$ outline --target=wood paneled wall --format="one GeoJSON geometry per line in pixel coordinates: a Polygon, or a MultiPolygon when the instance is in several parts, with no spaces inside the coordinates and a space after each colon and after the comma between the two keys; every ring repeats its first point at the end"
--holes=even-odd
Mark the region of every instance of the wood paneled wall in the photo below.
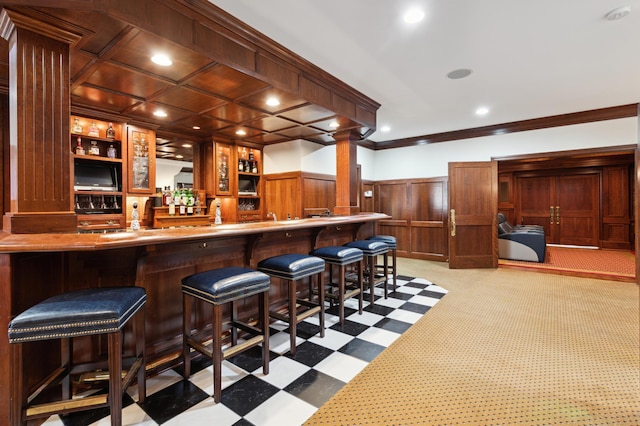
{"type": "Polygon", "coordinates": [[[448,240],[447,236],[448,222],[448,180],[446,176],[437,178],[379,181],[374,184],[374,195],[375,211],[385,213],[393,218],[379,221],[377,232],[379,234],[396,236],[397,241],[397,252],[399,256],[423,259],[443,261],[448,260],[448,240]]]}
{"type": "Polygon", "coordinates": [[[292,218],[303,218],[329,210],[332,214],[336,205],[336,181],[335,176],[296,171],[292,172],[264,175],[266,212],[274,212],[279,220],[287,219],[288,215],[292,218]]]}

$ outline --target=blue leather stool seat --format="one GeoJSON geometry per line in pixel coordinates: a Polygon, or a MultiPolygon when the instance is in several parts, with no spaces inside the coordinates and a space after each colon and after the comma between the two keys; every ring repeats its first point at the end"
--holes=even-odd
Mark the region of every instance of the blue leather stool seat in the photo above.
{"type": "Polygon", "coordinates": [[[10,323],[8,333],[10,343],[25,342],[50,339],[55,339],[116,332],[146,303],[146,294],[144,289],[139,287],[119,287],[117,288],[108,288],[88,289],[65,293],[52,297],[28,309],[19,315],[10,323]]]}
{"type": "Polygon", "coordinates": [[[362,261],[364,256],[362,250],[357,248],[342,246],[328,246],[314,250],[310,254],[324,259],[329,268],[329,279],[328,286],[330,290],[325,293],[325,298],[329,298],[333,307],[333,300],[338,300],[339,320],[341,325],[344,325],[345,316],[344,311],[345,300],[358,295],[359,309],[359,314],[362,314],[363,306],[363,292],[362,261]],[[346,266],[356,264],[357,272],[356,278],[353,285],[348,285],[346,277],[346,266]],[[333,274],[334,266],[338,267],[338,278],[336,283],[333,282],[333,274]],[[337,287],[337,292],[332,291],[337,287]]]}
{"type": "Polygon", "coordinates": [[[8,332],[12,368],[10,381],[11,387],[10,424],[19,425],[38,418],[46,418],[52,415],[105,407],[109,408],[112,426],[122,423],[122,394],[137,375],[139,402],[144,402],[146,395],[145,369],[144,306],[146,302],[146,291],[140,287],[111,287],[86,289],[59,294],[34,305],[17,316],[9,323],[8,332]],[[73,364],[72,337],[108,334],[107,361],[103,367],[100,362],[93,362],[91,366],[109,371],[109,393],[85,398],[73,398],[69,373],[78,366],[73,364]],[[22,374],[24,358],[22,344],[49,339],[61,339],[60,352],[61,366],[42,382],[32,394],[28,396],[22,374]],[[123,329],[134,316],[133,329],[136,355],[130,359],[122,360],[123,329]],[[32,405],[33,401],[49,387],[62,384],[60,399],[50,402],[39,401],[37,407],[32,405]],[[129,368],[123,378],[123,363],[129,368]]]}
{"type": "Polygon", "coordinates": [[[297,324],[307,318],[317,313],[319,317],[320,336],[324,337],[324,287],[323,275],[325,267],[325,261],[318,257],[301,254],[284,254],[264,259],[259,262],[257,269],[273,277],[286,280],[288,288],[288,295],[287,312],[270,311],[269,316],[289,323],[290,347],[291,356],[296,354],[296,342],[297,324]],[[297,282],[309,278],[308,295],[306,299],[298,297],[297,282]],[[316,277],[318,300],[313,300],[313,288],[314,277],[316,277]],[[298,312],[298,306],[306,308],[303,312],[298,312]]]}
{"type": "Polygon", "coordinates": [[[192,296],[213,304],[223,304],[231,301],[261,293],[269,290],[270,284],[270,279],[268,275],[254,270],[241,267],[230,267],[224,268],[216,269],[194,274],[182,280],[182,291],[192,296]]]}
{"type": "MultiPolygon", "coordinates": [[[[368,240],[379,241],[383,242],[388,245],[389,251],[387,257],[390,255],[392,260],[390,267],[393,281],[393,291],[395,291],[397,287],[397,242],[396,237],[389,235],[377,235],[368,238],[368,240]]],[[[376,265],[379,269],[382,265],[376,265]]]]}
{"type": "Polygon", "coordinates": [[[314,256],[299,254],[285,254],[261,260],[258,265],[258,270],[273,276],[289,280],[296,280],[316,274],[323,271],[325,267],[324,260],[314,256]]]}
{"type": "Polygon", "coordinates": [[[388,286],[387,282],[388,264],[387,253],[389,252],[389,248],[387,244],[381,241],[368,240],[357,240],[346,244],[344,246],[361,249],[365,258],[364,262],[365,268],[364,275],[366,283],[368,281],[370,292],[370,303],[373,304],[375,300],[374,288],[379,284],[383,282],[384,296],[385,300],[388,296],[388,286]],[[383,255],[384,257],[383,271],[380,279],[377,279],[377,273],[376,260],[378,255],[383,255]]]}
{"type": "Polygon", "coordinates": [[[213,360],[213,397],[215,402],[221,402],[222,361],[256,346],[262,344],[262,354],[263,374],[269,374],[269,334],[268,297],[270,286],[270,277],[264,273],[242,267],[226,267],[200,272],[182,279],[183,303],[183,359],[185,380],[190,377],[191,356],[190,347],[213,360]],[[204,345],[204,340],[199,340],[194,337],[198,332],[191,329],[192,303],[194,299],[211,304],[213,309],[212,328],[213,335],[211,349],[204,345]],[[240,321],[236,317],[235,301],[258,295],[258,308],[259,328],[240,321]],[[229,311],[231,332],[231,346],[223,349],[223,322],[222,318],[223,304],[231,303],[229,311]],[[238,345],[238,330],[246,332],[249,336],[242,344],[238,345]]]}

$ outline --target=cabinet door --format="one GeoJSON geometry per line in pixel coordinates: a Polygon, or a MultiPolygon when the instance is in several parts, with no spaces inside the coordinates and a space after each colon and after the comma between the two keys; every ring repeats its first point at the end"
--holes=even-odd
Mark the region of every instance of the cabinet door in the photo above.
{"type": "Polygon", "coordinates": [[[155,132],[150,130],[128,125],[127,139],[128,143],[128,192],[139,194],[151,194],[155,192],[155,132]]]}
{"type": "Polygon", "coordinates": [[[231,180],[230,176],[231,172],[235,170],[235,162],[234,165],[234,170],[230,167],[232,164],[231,151],[230,146],[218,143],[215,143],[215,162],[216,166],[215,179],[215,191],[216,195],[231,195],[231,180]]]}

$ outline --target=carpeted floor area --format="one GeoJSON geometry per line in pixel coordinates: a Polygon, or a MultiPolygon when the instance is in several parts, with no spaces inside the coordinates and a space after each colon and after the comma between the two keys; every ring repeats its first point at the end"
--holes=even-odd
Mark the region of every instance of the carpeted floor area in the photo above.
{"type": "Polygon", "coordinates": [[[503,425],[524,424],[547,425],[640,425],[640,375],[638,285],[629,283],[525,272],[502,268],[491,270],[449,270],[446,263],[399,259],[399,272],[425,277],[450,291],[448,295],[318,410],[308,421],[307,425],[407,425],[426,424],[449,425],[503,425]]]}
{"type": "Polygon", "coordinates": [[[548,245],[545,262],[541,263],[500,259],[499,263],[501,267],[575,276],[629,282],[635,282],[635,254],[629,251],[596,249],[556,246],[548,245]]]}

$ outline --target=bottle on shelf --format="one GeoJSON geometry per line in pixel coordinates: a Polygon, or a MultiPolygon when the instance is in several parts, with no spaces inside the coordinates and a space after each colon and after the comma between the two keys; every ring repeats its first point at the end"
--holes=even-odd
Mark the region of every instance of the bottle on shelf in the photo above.
{"type": "Polygon", "coordinates": [[[116,157],[117,156],[115,147],[114,147],[112,143],[107,150],[107,157],[110,158],[115,159],[116,157]]]}
{"type": "Polygon", "coordinates": [[[91,145],[89,149],[89,155],[96,156],[100,156],[100,151],[97,141],[91,141],[91,145]]]}
{"type": "Polygon", "coordinates": [[[110,139],[115,139],[116,135],[115,133],[115,129],[113,127],[113,123],[110,122],[106,131],[106,137],[110,139]]]}
{"type": "Polygon", "coordinates": [[[244,164],[242,159],[239,159],[238,162],[238,170],[240,171],[244,171],[244,164]]]}
{"type": "Polygon", "coordinates": [[[249,163],[250,162],[246,161],[244,163],[244,172],[250,172],[250,168],[249,163]]]}
{"type": "Polygon", "coordinates": [[[92,122],[90,127],[89,128],[88,132],[88,136],[96,137],[100,137],[99,129],[95,122],[92,122]]]}
{"type": "Polygon", "coordinates": [[[187,202],[186,211],[187,215],[193,215],[194,211],[194,201],[193,192],[191,188],[189,188],[187,192],[187,202]]]}
{"type": "Polygon", "coordinates": [[[78,116],[77,118],[76,116],[74,119],[74,124],[72,128],[72,132],[78,134],[82,134],[83,130],[83,127],[80,125],[78,116]]]}
{"type": "Polygon", "coordinates": [[[78,136],[77,140],[77,144],[74,151],[76,155],[85,155],[85,151],[83,145],[82,147],[82,142],[81,137],[78,136]]]}
{"type": "Polygon", "coordinates": [[[186,215],[186,192],[184,188],[182,188],[180,192],[179,212],[179,215],[184,216],[182,215],[186,215]]]}
{"type": "Polygon", "coordinates": [[[131,226],[131,230],[136,231],[140,229],[139,216],[138,207],[138,203],[134,201],[133,206],[132,215],[131,226]]]}
{"type": "Polygon", "coordinates": [[[195,194],[196,195],[194,203],[195,207],[195,213],[196,215],[200,215],[202,212],[201,208],[201,204],[199,192],[195,194]]]}
{"type": "Polygon", "coordinates": [[[248,157],[249,161],[253,161],[254,159],[254,154],[252,149],[249,150],[249,155],[248,157]]]}
{"type": "Polygon", "coordinates": [[[169,206],[168,214],[171,216],[175,216],[176,212],[176,208],[174,200],[174,197],[169,197],[169,201],[168,208],[169,206]]]}
{"type": "Polygon", "coordinates": [[[257,161],[253,161],[252,164],[252,168],[251,172],[255,174],[259,173],[258,172],[257,161]]]}

